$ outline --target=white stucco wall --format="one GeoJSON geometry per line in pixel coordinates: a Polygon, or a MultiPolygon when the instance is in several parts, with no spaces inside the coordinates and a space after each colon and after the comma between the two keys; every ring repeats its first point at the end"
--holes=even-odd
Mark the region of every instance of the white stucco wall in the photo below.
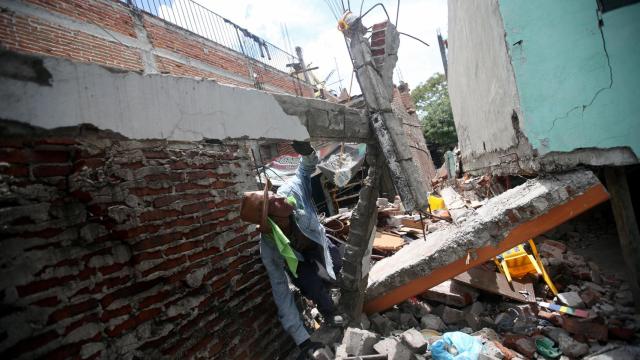
{"type": "Polygon", "coordinates": [[[448,0],[449,24],[449,75],[448,84],[454,118],[464,163],[469,169],[481,162],[485,165],[502,161],[497,152],[517,145],[518,139],[512,123],[513,111],[521,120],[520,107],[515,78],[505,43],[503,24],[497,0],[448,0]]]}
{"type": "Polygon", "coordinates": [[[350,136],[354,141],[370,138],[367,117],[360,111],[323,101],[224,85],[208,80],[114,70],[93,64],[80,63],[56,58],[28,56],[5,52],[0,54],[0,119],[17,121],[46,129],[91,124],[101,129],[114,131],[132,139],[161,139],[187,141],[234,138],[300,140],[323,138],[346,141],[350,136]]]}

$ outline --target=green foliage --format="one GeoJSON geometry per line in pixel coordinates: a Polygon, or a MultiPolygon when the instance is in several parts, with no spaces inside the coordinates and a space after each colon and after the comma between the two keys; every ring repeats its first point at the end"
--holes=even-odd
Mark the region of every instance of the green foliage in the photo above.
{"type": "Polygon", "coordinates": [[[423,132],[428,144],[436,145],[443,150],[446,148],[455,146],[458,141],[453,118],[445,76],[440,73],[435,74],[425,82],[417,86],[411,93],[416,105],[418,114],[421,120],[423,128],[423,132]]]}

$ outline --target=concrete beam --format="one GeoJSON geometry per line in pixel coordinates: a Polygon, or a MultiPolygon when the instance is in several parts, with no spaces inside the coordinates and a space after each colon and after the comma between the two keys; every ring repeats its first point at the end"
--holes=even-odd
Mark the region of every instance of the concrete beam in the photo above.
{"type": "Polygon", "coordinates": [[[182,141],[237,138],[294,140],[317,140],[367,142],[371,139],[368,120],[364,112],[321,100],[302,98],[219,84],[212,80],[176,77],[156,74],[143,74],[57,58],[28,56],[9,52],[0,52],[0,118],[24,123],[46,129],[91,124],[103,130],[111,130],[132,139],[162,139],[182,141]]]}
{"type": "Polygon", "coordinates": [[[427,236],[426,241],[414,241],[392,256],[377,262],[370,271],[366,299],[365,312],[372,313],[384,310],[484,262],[497,255],[529,239],[548,231],[600,203],[608,200],[608,193],[593,173],[586,171],[577,171],[569,173],[530,180],[491,199],[460,224],[450,226],[427,236]]]}

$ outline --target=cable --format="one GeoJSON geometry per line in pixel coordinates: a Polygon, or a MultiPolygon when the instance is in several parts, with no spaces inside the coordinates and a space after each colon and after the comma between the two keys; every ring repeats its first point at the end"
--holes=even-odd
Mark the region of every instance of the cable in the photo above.
{"type": "Polygon", "coordinates": [[[359,16],[357,17],[361,18],[362,16],[362,12],[363,6],[365,2],[365,0],[362,0],[360,9],[359,14],[359,16]]]}
{"type": "Polygon", "coordinates": [[[395,25],[397,29],[398,26],[399,13],[400,7],[400,0],[398,0],[397,3],[397,9],[396,20],[395,25]]]}
{"type": "Polygon", "coordinates": [[[387,11],[385,7],[382,3],[377,3],[374,5],[368,10],[363,14],[359,17],[362,18],[368,14],[370,12],[376,7],[378,6],[382,7],[383,11],[384,11],[388,21],[390,22],[390,18],[387,11]]]}
{"type": "Polygon", "coordinates": [[[431,46],[429,44],[422,40],[416,37],[406,33],[400,32],[398,32],[399,34],[404,35],[420,42],[427,46],[431,46]]]}

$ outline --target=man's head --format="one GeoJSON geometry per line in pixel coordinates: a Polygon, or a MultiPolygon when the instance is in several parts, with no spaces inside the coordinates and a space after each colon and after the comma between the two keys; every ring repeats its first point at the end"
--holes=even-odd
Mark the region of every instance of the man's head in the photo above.
{"type": "MultiPolygon", "coordinates": [[[[287,198],[281,195],[276,194],[278,193],[268,192],[268,210],[267,214],[269,218],[275,222],[281,229],[285,234],[289,233],[291,224],[289,220],[294,208],[289,202],[287,198]]],[[[261,227],[260,231],[265,232],[269,232],[271,231],[270,227],[264,228],[261,227]]]]}

